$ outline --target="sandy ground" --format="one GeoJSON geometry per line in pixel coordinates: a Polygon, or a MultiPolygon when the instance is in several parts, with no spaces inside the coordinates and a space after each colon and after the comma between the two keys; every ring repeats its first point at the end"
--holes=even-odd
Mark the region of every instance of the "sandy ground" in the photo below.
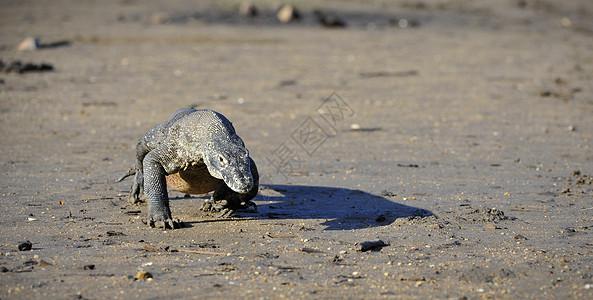
{"type": "Polygon", "coordinates": [[[301,21],[283,25],[274,18],[273,1],[255,1],[260,13],[252,18],[237,14],[238,1],[2,1],[0,12],[0,58],[4,64],[16,61],[52,64],[54,71],[14,73],[4,66],[0,78],[0,124],[1,136],[0,299],[208,298],[442,298],[465,299],[490,298],[593,298],[593,89],[593,4],[589,1],[514,0],[496,1],[365,1],[299,2],[301,21]],[[221,220],[197,210],[207,196],[190,196],[170,191],[173,215],[183,220],[188,227],[171,231],[152,229],[142,223],[147,207],[127,204],[130,181],[113,182],[133,164],[135,144],[144,133],[180,107],[211,108],[230,118],[260,169],[264,183],[256,200],[258,211],[238,212],[234,218],[221,220]],[[325,28],[316,21],[314,9],[343,19],[346,28],[325,28]],[[16,45],[27,36],[39,37],[42,47],[36,51],[15,51],[16,45]],[[356,243],[380,239],[387,245],[364,252],[356,251],[356,243]],[[30,252],[16,249],[26,240],[33,244],[30,252]]]}

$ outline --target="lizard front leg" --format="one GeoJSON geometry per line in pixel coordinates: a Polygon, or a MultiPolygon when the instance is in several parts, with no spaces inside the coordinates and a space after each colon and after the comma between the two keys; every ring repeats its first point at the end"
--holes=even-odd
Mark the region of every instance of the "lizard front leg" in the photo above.
{"type": "Polygon", "coordinates": [[[144,189],[149,207],[149,218],[148,223],[150,227],[157,227],[167,229],[174,229],[179,228],[183,225],[178,219],[172,220],[166,183],[166,172],[159,160],[158,153],[157,151],[153,150],[146,155],[143,160],[144,182],[144,189]]]}

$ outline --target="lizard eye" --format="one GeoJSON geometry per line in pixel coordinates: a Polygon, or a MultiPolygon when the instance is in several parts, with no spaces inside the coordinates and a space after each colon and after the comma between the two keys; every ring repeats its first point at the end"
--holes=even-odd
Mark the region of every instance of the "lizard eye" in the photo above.
{"type": "Polygon", "coordinates": [[[219,161],[223,166],[226,165],[226,159],[221,155],[218,156],[219,161]]]}

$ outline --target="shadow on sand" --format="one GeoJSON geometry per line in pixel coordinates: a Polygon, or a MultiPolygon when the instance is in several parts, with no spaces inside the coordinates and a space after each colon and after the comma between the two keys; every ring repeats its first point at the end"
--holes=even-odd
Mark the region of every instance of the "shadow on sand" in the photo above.
{"type": "MultiPolygon", "coordinates": [[[[284,185],[265,185],[260,187],[260,194],[253,200],[258,206],[257,218],[274,219],[326,219],[320,224],[326,226],[325,230],[345,230],[385,226],[393,223],[396,219],[404,217],[426,216],[433,215],[430,211],[420,208],[400,204],[386,198],[360,191],[341,188],[314,186],[284,185]]],[[[238,211],[237,215],[254,215],[238,211]]]]}

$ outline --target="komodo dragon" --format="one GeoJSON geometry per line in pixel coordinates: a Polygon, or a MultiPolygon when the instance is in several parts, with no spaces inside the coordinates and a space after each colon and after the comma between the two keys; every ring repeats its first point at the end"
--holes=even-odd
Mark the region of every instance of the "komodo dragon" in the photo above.
{"type": "Polygon", "coordinates": [[[206,201],[200,209],[204,211],[221,211],[220,217],[230,216],[236,209],[245,209],[256,204],[250,201],[258,194],[259,176],[255,162],[251,159],[242,139],[237,135],[230,121],[220,113],[206,109],[199,110],[184,108],[176,111],[163,123],[149,130],[136,146],[137,165],[116,181],[120,181],[128,176],[135,175],[129,198],[132,203],[142,202],[145,196],[149,205],[149,226],[169,229],[180,228],[182,224],[179,219],[172,219],[167,191],[167,183],[172,189],[189,194],[203,194],[214,191],[210,201],[206,201]]]}

